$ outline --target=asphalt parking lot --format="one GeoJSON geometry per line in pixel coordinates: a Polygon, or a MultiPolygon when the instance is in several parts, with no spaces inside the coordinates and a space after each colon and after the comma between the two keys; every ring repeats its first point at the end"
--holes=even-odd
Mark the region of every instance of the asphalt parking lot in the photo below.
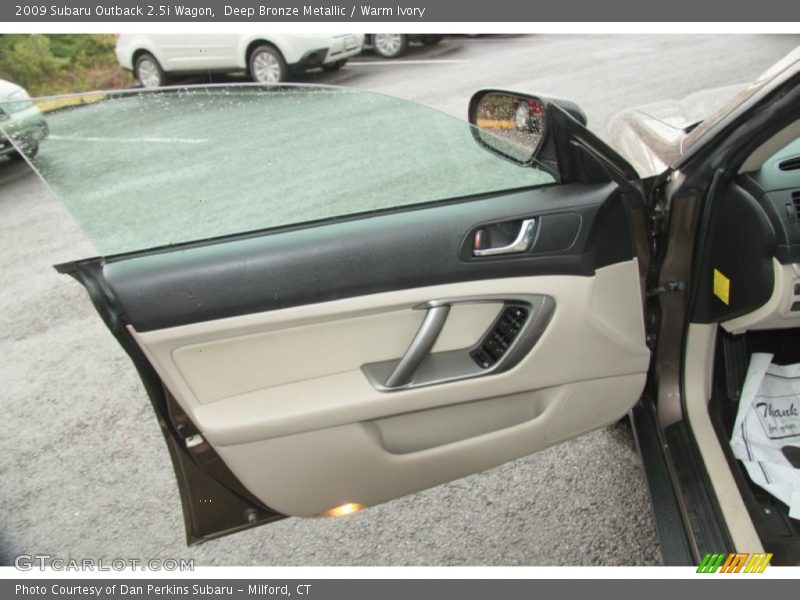
{"type": "MultiPolygon", "coordinates": [[[[3,286],[0,290],[0,375],[5,432],[0,439],[0,564],[11,563],[15,555],[35,553],[65,558],[194,558],[198,565],[435,565],[658,564],[661,560],[647,491],[629,426],[620,423],[551,449],[471,477],[336,520],[290,519],[191,548],[185,546],[182,515],[169,459],[142,387],[128,359],[103,327],[79,284],[54,272],[50,265],[95,254],[94,248],[70,214],[24,164],[0,161],[0,227],[3,286]]],[[[335,74],[308,74],[309,81],[377,91],[417,101],[463,119],[470,94],[482,86],[552,93],[575,100],[586,110],[591,126],[602,135],[609,118],[624,107],[682,97],[706,88],[748,82],[798,44],[798,36],[536,36],[451,38],[432,48],[414,47],[402,60],[387,62],[365,55],[335,74]]],[[[369,165],[369,149],[353,159],[369,165]]]]}

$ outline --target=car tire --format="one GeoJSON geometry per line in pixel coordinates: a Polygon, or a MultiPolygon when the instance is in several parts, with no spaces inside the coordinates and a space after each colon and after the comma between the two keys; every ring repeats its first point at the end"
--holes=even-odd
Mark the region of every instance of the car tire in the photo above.
{"type": "Polygon", "coordinates": [[[22,152],[13,152],[8,155],[8,159],[15,162],[27,159],[29,160],[33,160],[39,152],[39,146],[34,146],[36,147],[30,148],[23,156],[22,152]]]}
{"type": "Polygon", "coordinates": [[[430,46],[431,45],[435,45],[442,41],[444,37],[443,35],[419,35],[419,41],[424,45],[430,46]]]}
{"type": "Polygon", "coordinates": [[[154,88],[164,86],[167,82],[166,76],[161,66],[153,55],[149,53],[142,53],[136,60],[133,72],[134,76],[144,88],[154,88]]]}
{"type": "Polygon", "coordinates": [[[8,156],[10,160],[16,161],[25,160],[26,157],[29,160],[33,160],[38,153],[39,149],[39,143],[31,143],[29,144],[25,144],[24,149],[24,156],[22,152],[16,151],[9,154],[8,156]]]}
{"type": "Polygon", "coordinates": [[[404,54],[408,47],[408,36],[404,34],[373,34],[372,42],[375,52],[382,57],[387,59],[396,58],[404,54]]]}
{"type": "Polygon", "coordinates": [[[284,59],[280,52],[275,48],[266,44],[257,47],[251,52],[248,63],[250,77],[254,82],[263,84],[278,83],[286,80],[288,73],[288,68],[284,59]]]}
{"type": "Polygon", "coordinates": [[[327,64],[322,66],[323,71],[330,72],[334,72],[338,71],[347,63],[347,59],[336,61],[337,62],[327,64]]]}

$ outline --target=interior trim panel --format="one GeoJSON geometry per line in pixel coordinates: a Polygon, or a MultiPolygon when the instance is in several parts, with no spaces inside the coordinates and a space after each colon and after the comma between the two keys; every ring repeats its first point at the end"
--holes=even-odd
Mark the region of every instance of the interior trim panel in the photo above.
{"type": "Polygon", "coordinates": [[[536,275],[592,275],[596,268],[633,258],[632,237],[620,190],[615,184],[569,185],[547,187],[414,208],[299,228],[292,228],[113,260],[103,266],[103,276],[127,323],[140,332],[363,295],[463,281],[474,281],[536,275]],[[538,227],[531,248],[525,252],[480,258],[462,258],[463,244],[478,223],[505,222],[536,217],[538,227]]]}
{"type": "Polygon", "coordinates": [[[751,330],[776,329],[783,329],[800,327],[800,268],[794,264],[783,265],[774,257],[772,261],[773,277],[774,281],[769,299],[754,311],[720,323],[728,333],[739,334],[751,330]]]}
{"type": "Polygon", "coordinates": [[[634,259],[597,269],[593,276],[548,275],[461,282],[354,297],[144,332],[127,327],[179,405],[245,488],[267,505],[287,515],[313,516],[348,501],[371,505],[514,459],[606,424],[624,415],[639,400],[651,356],[645,342],[638,260],[634,259]],[[537,310],[553,303],[535,344],[509,369],[483,376],[385,392],[375,387],[361,368],[365,363],[402,357],[419,331],[426,312],[418,308],[450,302],[444,325],[430,348],[431,354],[459,351],[466,357],[491,332],[508,305],[522,298],[538,298],[531,308],[537,310]],[[452,300],[462,298],[485,301],[459,303],[452,300]]]}
{"type": "MultiPolygon", "coordinates": [[[[547,276],[468,282],[365,296],[147,332],[128,328],[180,406],[211,442],[224,445],[390,415],[552,386],[575,381],[648,371],[649,351],[645,343],[637,260],[601,268],[594,277],[547,276]],[[511,370],[484,377],[387,393],[376,390],[361,370],[362,364],[402,356],[422,322],[423,312],[413,308],[431,299],[473,296],[479,293],[500,297],[511,295],[534,294],[552,297],[556,307],[547,327],[532,350],[511,370]]],[[[446,326],[432,350],[442,352],[474,346],[493,323],[502,305],[497,303],[454,305],[446,326]]]]}
{"type": "Polygon", "coordinates": [[[391,422],[361,422],[284,437],[219,448],[219,453],[239,479],[247,485],[251,492],[284,514],[309,517],[318,516],[335,507],[351,503],[370,506],[471,474],[538,451],[616,420],[632,408],[644,388],[645,373],[570,384],[551,389],[484,401],[473,407],[467,404],[404,416],[406,423],[398,423],[393,431],[391,422]],[[444,432],[444,438],[430,438],[431,430],[444,432]],[[492,414],[491,428],[482,417],[492,414]],[[281,458],[277,460],[264,460],[266,456],[281,458]],[[419,422],[427,423],[423,429],[418,429],[419,422]]]}
{"type": "Polygon", "coordinates": [[[651,356],[645,341],[642,287],[626,200],[616,184],[571,184],[489,195],[287,228],[109,259],[103,266],[103,280],[125,326],[197,433],[191,436],[193,452],[211,447],[246,490],[272,509],[286,515],[314,516],[347,502],[369,506],[521,457],[620,418],[639,400],[651,356]]]}

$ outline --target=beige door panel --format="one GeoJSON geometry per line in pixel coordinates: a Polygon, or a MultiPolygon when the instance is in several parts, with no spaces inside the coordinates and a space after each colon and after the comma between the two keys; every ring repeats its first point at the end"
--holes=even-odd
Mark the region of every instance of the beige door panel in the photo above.
{"type": "MultiPolygon", "coordinates": [[[[131,331],[178,402],[244,485],[267,505],[286,514],[314,515],[346,501],[370,505],[505,462],[600,426],[624,414],[639,399],[649,362],[649,351],[645,344],[638,266],[635,260],[598,269],[594,277],[543,276],[456,283],[359,297],[148,332],[131,331]],[[488,376],[410,389],[383,392],[371,384],[361,369],[364,364],[401,357],[418,330],[425,312],[413,308],[432,300],[484,297],[504,298],[524,294],[549,296],[556,306],[548,325],[530,352],[512,369],[488,376]]],[[[432,352],[470,348],[482,338],[501,309],[502,303],[454,304],[432,352]]]]}
{"type": "MultiPolygon", "coordinates": [[[[199,403],[204,404],[250,391],[316,378],[356,369],[362,364],[378,360],[387,360],[401,356],[410,343],[424,316],[424,311],[406,309],[324,322],[303,326],[206,342],[179,347],[172,352],[172,358],[178,371],[191,388],[199,403]]],[[[434,348],[433,352],[464,348],[476,343],[498,314],[502,303],[454,305],[434,348]]]]}
{"type": "MultiPolygon", "coordinates": [[[[462,283],[368,296],[144,333],[133,332],[177,401],[211,442],[222,445],[286,435],[307,430],[379,418],[444,405],[548,388],[566,383],[647,371],[649,352],[645,344],[636,265],[633,261],[599,269],[595,277],[549,276],[462,283]],[[395,358],[401,355],[414,334],[423,314],[411,308],[434,298],[516,293],[549,294],[557,304],[549,326],[531,352],[513,369],[496,375],[425,388],[384,393],[375,389],[360,370],[362,363],[373,360],[369,344],[396,351],[395,358]],[[260,387],[260,381],[284,377],[252,353],[275,333],[282,342],[294,337],[293,354],[306,370],[305,378],[285,384],[260,387]],[[211,389],[231,391],[231,395],[211,402],[201,402],[192,391],[206,384],[206,378],[216,378],[211,389]],[[193,358],[203,357],[202,367],[181,372],[173,358],[189,345],[193,358]],[[305,343],[305,319],[330,333],[327,340],[312,345],[305,343]],[[238,347],[242,363],[259,365],[253,372],[236,368],[229,372],[220,365],[234,365],[238,347]],[[379,318],[384,316],[397,332],[389,333],[379,318]],[[216,364],[213,357],[230,353],[235,356],[216,364]],[[222,338],[226,329],[236,333],[229,339],[222,338]],[[212,340],[202,345],[203,329],[212,340]],[[323,322],[319,315],[329,313],[329,322],[323,322]],[[382,306],[390,307],[385,314],[377,314],[382,306]],[[277,330],[282,322],[292,326],[277,330]],[[384,343],[383,337],[400,339],[384,343]],[[341,322],[358,328],[342,327],[341,322]],[[234,393],[243,388],[251,391],[234,393]]],[[[468,346],[478,340],[499,308],[494,305],[454,305],[452,313],[480,317],[461,337],[454,332],[458,319],[447,325],[437,346],[445,349],[469,338],[468,346]]]]}
{"type": "Polygon", "coordinates": [[[355,423],[278,438],[219,448],[220,456],[247,488],[269,506],[285,514],[297,516],[315,516],[340,505],[354,503],[370,506],[477,472],[534,452],[612,421],[624,415],[637,400],[644,386],[645,374],[638,374],[584,382],[547,390],[479,402],[485,405],[470,415],[471,405],[454,406],[396,418],[398,423],[375,422],[355,423]],[[504,422],[496,415],[490,424],[482,423],[482,416],[495,412],[525,420],[504,422]],[[426,435],[416,431],[414,426],[429,419],[426,435]],[[480,428],[498,425],[499,429],[480,434],[480,428]],[[434,438],[433,431],[441,431],[441,440],[434,438]],[[458,429],[467,437],[459,439],[458,429]]]}

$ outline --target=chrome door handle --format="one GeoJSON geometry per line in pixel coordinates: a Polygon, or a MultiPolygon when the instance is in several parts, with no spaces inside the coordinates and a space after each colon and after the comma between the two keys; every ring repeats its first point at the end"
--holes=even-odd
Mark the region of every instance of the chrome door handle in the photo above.
{"type": "Polygon", "coordinates": [[[473,248],[473,256],[478,257],[484,257],[525,252],[529,247],[533,239],[535,230],[536,218],[522,220],[520,229],[515,240],[506,246],[481,249],[473,248]]]}

